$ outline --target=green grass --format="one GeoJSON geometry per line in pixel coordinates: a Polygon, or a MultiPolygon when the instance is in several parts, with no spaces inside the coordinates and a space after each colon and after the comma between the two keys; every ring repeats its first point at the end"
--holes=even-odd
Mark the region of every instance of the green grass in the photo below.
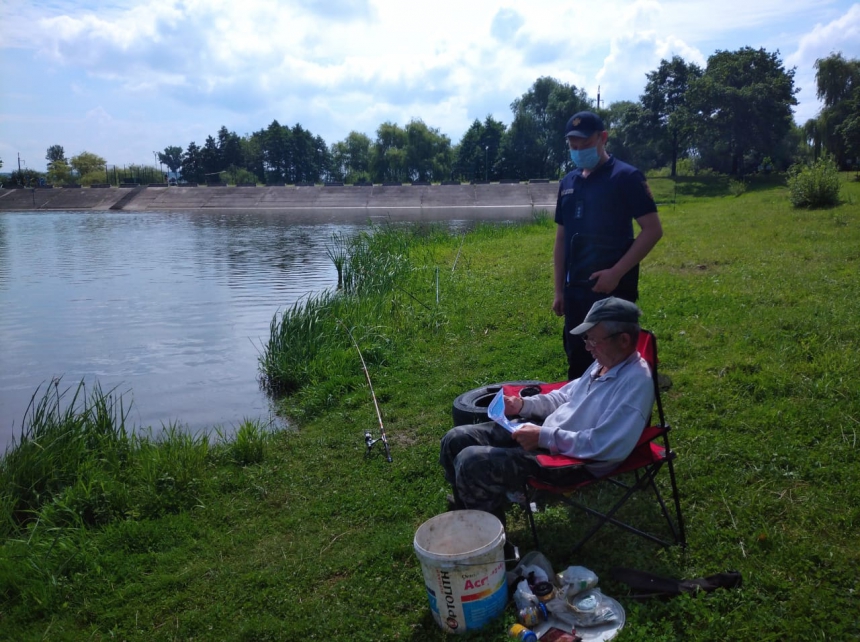
{"type": "MultiPolygon", "coordinates": [[[[447,490],[437,461],[439,440],[451,424],[451,401],[461,391],[505,379],[559,380],[566,368],[560,345],[561,320],[550,313],[553,223],[543,218],[525,226],[483,226],[461,239],[426,230],[387,243],[408,255],[407,268],[389,285],[372,288],[334,314],[353,330],[368,364],[393,454],[389,465],[378,450],[365,458],[363,433],[379,426],[356,351],[337,321],[317,344],[321,355],[283,406],[299,428],[275,433],[247,426],[234,441],[217,443],[172,432],[162,441],[128,439],[126,475],[90,474],[128,496],[127,510],[93,524],[54,519],[44,510],[10,529],[0,551],[0,639],[25,640],[446,640],[430,616],[412,540],[417,526],[444,509],[447,490]]],[[[794,210],[780,178],[749,179],[743,192],[732,196],[726,178],[651,179],[666,234],[642,267],[643,322],[660,340],[662,370],[674,381],[664,400],[672,431],[689,542],[687,551],[660,548],[609,527],[574,557],[566,549],[586,525],[556,505],[537,515],[546,552],[557,571],[576,563],[597,572],[602,589],[625,605],[628,621],[619,640],[844,640],[857,638],[860,501],[858,323],[860,236],[860,182],[843,182],[839,206],[821,210],[794,210]],[[612,566],[627,566],[685,579],[736,568],[744,574],[744,588],[661,602],[634,603],[608,575],[612,566]]],[[[497,623],[464,639],[502,641],[515,615],[510,607],[497,623]]],[[[513,508],[509,514],[509,537],[527,551],[530,539],[524,518],[513,508]]],[[[89,468],[110,471],[122,440],[111,440],[89,468]]],[[[78,483],[77,476],[56,487],[53,497],[78,483]]],[[[640,518],[651,519],[646,507],[632,507],[640,518]]]]}

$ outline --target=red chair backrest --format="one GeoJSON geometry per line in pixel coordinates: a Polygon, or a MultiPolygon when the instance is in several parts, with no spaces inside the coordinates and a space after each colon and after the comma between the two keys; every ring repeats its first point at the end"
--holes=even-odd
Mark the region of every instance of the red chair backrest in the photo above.
{"type": "Polygon", "coordinates": [[[649,331],[643,329],[640,331],[637,346],[637,350],[639,353],[648,363],[653,373],[656,368],[657,362],[656,343],[654,335],[649,331]]]}

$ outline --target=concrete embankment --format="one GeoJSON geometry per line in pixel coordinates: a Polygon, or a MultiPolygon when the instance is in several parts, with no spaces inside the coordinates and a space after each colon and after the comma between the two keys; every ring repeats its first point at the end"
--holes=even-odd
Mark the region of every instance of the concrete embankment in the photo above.
{"type": "Polygon", "coordinates": [[[558,182],[523,183],[336,186],[154,186],[77,188],[0,189],[0,211],[40,210],[45,211],[87,210],[154,211],[228,211],[243,210],[280,212],[316,219],[370,218],[382,217],[397,220],[422,220],[462,218],[523,218],[542,210],[554,213],[558,182]]]}

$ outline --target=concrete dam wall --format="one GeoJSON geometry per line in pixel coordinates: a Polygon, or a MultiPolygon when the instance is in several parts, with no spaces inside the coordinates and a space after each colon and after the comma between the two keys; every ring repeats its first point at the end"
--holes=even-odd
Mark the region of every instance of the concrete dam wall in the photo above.
{"type": "Polygon", "coordinates": [[[402,185],[222,186],[157,186],[0,189],[0,211],[50,210],[55,211],[79,210],[152,211],[224,211],[247,210],[291,214],[298,218],[339,220],[383,217],[395,220],[427,220],[461,218],[478,219],[525,218],[543,210],[552,214],[555,208],[558,182],[402,185]]]}

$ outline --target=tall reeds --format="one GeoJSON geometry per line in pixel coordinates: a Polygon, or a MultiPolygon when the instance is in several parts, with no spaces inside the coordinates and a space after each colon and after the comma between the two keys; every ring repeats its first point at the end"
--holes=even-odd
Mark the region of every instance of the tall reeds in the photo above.
{"type": "MultiPolygon", "coordinates": [[[[102,525],[116,519],[157,516],[198,505],[207,490],[205,473],[214,456],[207,433],[192,435],[179,424],[169,424],[156,433],[151,428],[133,429],[126,424],[130,408],[114,390],[104,392],[97,382],[88,393],[83,381],[72,387],[63,388],[59,379],[44,387],[40,386],[32,397],[23,421],[20,437],[9,445],[0,461],[0,535],[9,536],[25,528],[79,528],[102,525]]],[[[241,456],[234,458],[239,464],[257,463],[262,459],[261,432],[252,427],[241,430],[233,440],[225,438],[219,452],[231,453],[238,438],[241,456]]]]}
{"type": "Polygon", "coordinates": [[[416,238],[414,230],[385,225],[349,238],[343,235],[333,235],[327,253],[338,270],[339,286],[337,292],[327,291],[306,297],[272,319],[269,338],[259,359],[263,384],[274,393],[292,393],[316,381],[334,378],[345,366],[351,368],[355,359],[347,336],[337,325],[338,319],[355,328],[367,360],[372,363],[383,358],[387,340],[380,327],[383,318],[391,331],[391,310],[396,307],[397,290],[405,289],[412,269],[409,255],[416,238]]]}
{"type": "Polygon", "coordinates": [[[127,465],[130,445],[125,423],[128,411],[121,398],[110,391],[105,394],[97,383],[88,397],[83,381],[79,383],[66,401],[70,388],[61,389],[61,381],[56,379],[47,385],[39,398],[41,387],[33,394],[25,416],[19,440],[8,448],[0,463],[0,507],[3,529],[6,533],[36,518],[44,508],[53,504],[57,518],[64,522],[69,502],[76,505],[80,520],[87,522],[104,521],[111,509],[105,505],[105,495],[112,492],[113,482],[107,483],[105,479],[115,480],[124,476],[127,465]],[[71,489],[77,489],[76,498],[70,497],[71,489]]]}

